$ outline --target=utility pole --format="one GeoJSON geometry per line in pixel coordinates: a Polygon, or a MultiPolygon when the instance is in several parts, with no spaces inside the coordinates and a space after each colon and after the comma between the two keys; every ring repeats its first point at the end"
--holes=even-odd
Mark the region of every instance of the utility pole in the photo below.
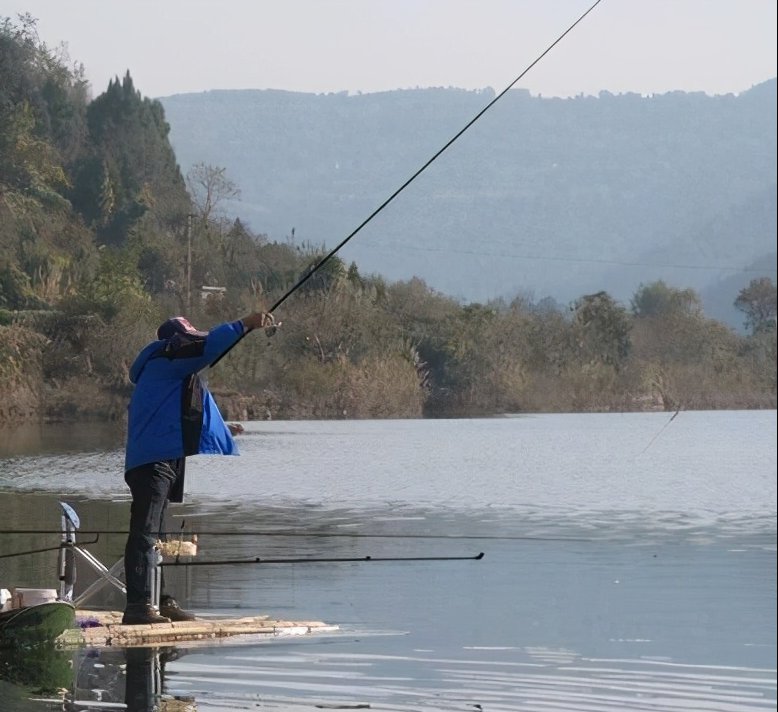
{"type": "Polygon", "coordinates": [[[191,278],[192,256],[192,215],[188,213],[187,218],[186,235],[187,233],[187,279],[186,300],[187,316],[191,318],[191,310],[192,306],[191,301],[191,278]]]}

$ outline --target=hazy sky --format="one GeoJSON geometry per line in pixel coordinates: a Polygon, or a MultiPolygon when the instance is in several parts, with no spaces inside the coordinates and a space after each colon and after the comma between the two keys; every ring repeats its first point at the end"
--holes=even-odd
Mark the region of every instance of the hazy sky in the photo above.
{"type": "MultiPolygon", "coordinates": [[[[3,0],[0,16],[13,17],[24,11],[38,19],[39,36],[51,47],[66,43],[71,60],[83,63],[95,95],[104,91],[110,78],[130,71],[139,92],[151,97],[221,88],[270,88],[309,92],[356,91],[368,92],[416,87],[504,88],[595,0],[145,0],[3,0]]],[[[647,94],[677,90],[719,93],[739,92],[776,75],[776,0],[603,0],[594,11],[517,85],[544,97],[631,91],[647,94]]]]}

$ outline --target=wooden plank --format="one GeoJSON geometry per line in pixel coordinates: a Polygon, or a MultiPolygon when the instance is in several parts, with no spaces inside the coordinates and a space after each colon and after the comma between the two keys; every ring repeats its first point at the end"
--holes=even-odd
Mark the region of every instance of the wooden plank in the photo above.
{"type": "Polygon", "coordinates": [[[78,610],[76,618],[78,627],[66,631],[56,640],[62,647],[126,647],[156,645],[171,645],[182,642],[215,639],[244,635],[261,635],[271,637],[286,635],[302,635],[330,630],[337,630],[337,626],[332,626],[320,621],[296,621],[272,620],[267,616],[255,616],[236,618],[203,617],[194,621],[174,622],[167,624],[143,625],[125,625],[121,623],[122,613],[114,611],[92,611],[78,610]]]}

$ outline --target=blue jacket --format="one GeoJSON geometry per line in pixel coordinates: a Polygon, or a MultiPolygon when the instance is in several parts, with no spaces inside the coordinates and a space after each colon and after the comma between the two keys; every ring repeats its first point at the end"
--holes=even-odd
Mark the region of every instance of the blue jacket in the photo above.
{"type": "Polygon", "coordinates": [[[144,464],[165,460],[173,460],[195,454],[213,454],[238,455],[238,450],[213,398],[197,374],[226,352],[244,333],[243,322],[237,321],[220,325],[210,330],[206,338],[191,341],[173,339],[155,341],[147,345],[136,358],[130,370],[130,379],[135,385],[128,412],[128,428],[125,458],[125,471],[144,464]]]}

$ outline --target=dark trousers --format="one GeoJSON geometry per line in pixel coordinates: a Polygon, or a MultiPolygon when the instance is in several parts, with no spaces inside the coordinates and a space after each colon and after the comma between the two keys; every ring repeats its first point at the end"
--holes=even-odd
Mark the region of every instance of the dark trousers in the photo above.
{"type": "Polygon", "coordinates": [[[152,572],[156,564],[155,544],[163,528],[163,522],[169,494],[176,479],[176,461],[163,461],[144,465],[125,472],[125,480],[131,491],[132,498],[129,533],[126,544],[124,557],[127,609],[141,609],[152,603],[152,572]]]}

